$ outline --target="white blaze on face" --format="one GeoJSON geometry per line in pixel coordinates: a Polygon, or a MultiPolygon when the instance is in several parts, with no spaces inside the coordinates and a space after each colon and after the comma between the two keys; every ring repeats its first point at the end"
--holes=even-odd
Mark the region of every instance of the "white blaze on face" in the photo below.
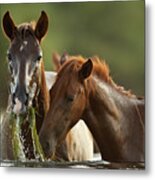
{"type": "Polygon", "coordinates": [[[21,45],[19,50],[21,51],[19,52],[23,51],[23,49],[27,46],[28,42],[29,41],[24,41],[22,45],[21,45]]]}
{"type": "Polygon", "coordinates": [[[13,108],[13,112],[18,115],[19,115],[22,108],[22,105],[21,100],[20,102],[18,98],[15,98],[15,103],[13,108]]]}
{"type": "MultiPolygon", "coordinates": [[[[29,84],[31,80],[31,74],[29,74],[29,66],[30,66],[28,62],[27,61],[25,68],[25,85],[27,89],[29,86],[29,84]]],[[[27,90],[28,92],[28,89],[27,90]]]]}
{"type": "MultiPolygon", "coordinates": [[[[14,80],[13,79],[13,83],[12,81],[10,85],[11,87],[11,93],[12,95],[16,93],[16,90],[19,83],[19,79],[20,67],[20,62],[19,64],[17,60],[17,70],[16,75],[14,71],[12,75],[12,76],[14,80]]],[[[22,109],[22,102],[16,97],[14,101],[15,103],[13,105],[13,109],[12,109],[15,114],[19,115],[22,109]]]]}
{"type": "Polygon", "coordinates": [[[24,47],[22,44],[20,47],[20,51],[23,51],[24,47]]]}
{"type": "Polygon", "coordinates": [[[19,63],[17,63],[17,70],[16,75],[14,70],[12,74],[13,75],[11,75],[13,79],[13,82],[10,83],[11,92],[12,96],[15,92],[19,81],[19,63]]]}

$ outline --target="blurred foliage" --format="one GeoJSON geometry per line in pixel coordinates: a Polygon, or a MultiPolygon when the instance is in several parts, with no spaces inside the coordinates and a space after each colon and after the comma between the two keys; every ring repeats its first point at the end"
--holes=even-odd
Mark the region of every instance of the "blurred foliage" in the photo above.
{"type": "MultiPolygon", "coordinates": [[[[56,51],[62,54],[65,50],[72,55],[80,54],[86,57],[97,55],[106,61],[109,65],[113,79],[120,85],[123,85],[127,89],[131,89],[136,95],[144,95],[144,28],[144,1],[121,1],[116,2],[103,2],[59,3],[49,3],[27,4],[0,4],[0,14],[1,22],[5,12],[9,10],[16,24],[38,20],[42,9],[47,12],[49,19],[49,29],[46,37],[41,44],[44,55],[45,66],[47,70],[53,70],[51,57],[52,53],[56,51]]],[[[0,31],[0,107],[4,107],[7,103],[8,83],[8,77],[6,57],[6,52],[9,45],[9,42],[4,35],[1,26],[0,31]]]]}

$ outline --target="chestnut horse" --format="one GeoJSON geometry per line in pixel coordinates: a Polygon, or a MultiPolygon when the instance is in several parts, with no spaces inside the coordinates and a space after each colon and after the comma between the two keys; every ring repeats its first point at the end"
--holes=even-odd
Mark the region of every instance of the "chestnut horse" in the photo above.
{"type": "Polygon", "coordinates": [[[56,148],[64,139],[69,131],[80,119],[84,120],[91,132],[99,147],[103,159],[108,161],[119,162],[143,162],[144,160],[144,99],[137,98],[136,96],[125,90],[121,87],[116,85],[110,76],[108,67],[105,62],[102,62],[96,57],[86,60],[79,56],[68,57],[68,61],[64,62],[58,73],[57,78],[50,92],[51,101],[50,102],[50,107],[39,135],[42,146],[47,155],[54,154],[56,148]]]}
{"type": "MultiPolygon", "coordinates": [[[[37,132],[39,133],[41,127],[45,116],[48,110],[49,106],[49,89],[52,85],[55,79],[56,73],[54,72],[47,72],[45,73],[43,60],[42,55],[42,51],[40,45],[42,39],[45,35],[47,31],[48,27],[48,18],[45,12],[43,10],[39,19],[36,24],[26,23],[16,26],[13,20],[10,16],[9,12],[6,12],[3,18],[3,28],[5,33],[10,40],[10,44],[9,48],[7,52],[8,59],[8,63],[11,77],[10,87],[9,110],[15,113],[15,114],[25,116],[26,120],[27,111],[28,108],[31,107],[35,108],[36,114],[36,118],[37,132]]],[[[24,137],[24,150],[27,159],[35,158],[34,153],[33,146],[30,129],[29,128],[29,122],[25,121],[22,127],[22,137],[24,137]]],[[[2,157],[9,159],[13,159],[12,149],[11,142],[11,134],[7,132],[9,132],[9,122],[6,120],[3,124],[3,141],[7,143],[4,151],[7,151],[6,156],[5,155],[2,157]]],[[[65,143],[70,143],[70,141],[65,141],[57,150],[57,157],[66,160],[70,159],[67,151],[68,145],[65,143]]],[[[70,135],[72,138],[72,142],[77,143],[74,140],[77,133],[73,131],[70,135]]],[[[81,143],[83,148],[86,145],[81,143]]],[[[80,132],[79,126],[77,128],[80,132]]],[[[80,147],[76,147],[75,149],[79,148],[80,147]]]]}
{"type": "MultiPolygon", "coordinates": [[[[76,160],[76,161],[93,160],[94,157],[93,156],[95,148],[93,138],[91,133],[86,125],[83,120],[80,120],[71,130],[67,135],[66,137],[68,154],[70,162],[71,161],[76,160]]],[[[55,70],[58,72],[60,69],[63,62],[67,60],[69,55],[68,55],[67,51],[66,53],[65,51],[61,57],[58,53],[53,53],[52,56],[52,60],[55,66],[55,70]]]]}

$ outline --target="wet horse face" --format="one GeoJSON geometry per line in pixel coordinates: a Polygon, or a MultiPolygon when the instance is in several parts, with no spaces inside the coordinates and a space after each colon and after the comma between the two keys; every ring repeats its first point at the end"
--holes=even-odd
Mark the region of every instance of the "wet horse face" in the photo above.
{"type": "Polygon", "coordinates": [[[45,12],[42,12],[34,30],[30,24],[23,24],[18,27],[17,28],[13,21],[8,12],[7,11],[3,18],[3,25],[4,31],[7,36],[10,40],[10,46],[7,52],[7,56],[9,69],[10,70],[11,78],[10,88],[12,100],[12,109],[14,113],[18,114],[22,114],[26,112],[27,108],[31,106],[32,104],[33,99],[37,93],[38,89],[38,85],[40,82],[40,75],[42,59],[42,51],[40,46],[40,42],[43,36],[46,34],[48,26],[48,20],[47,16],[45,12]]]}
{"type": "Polygon", "coordinates": [[[8,63],[11,75],[12,81],[10,85],[11,92],[12,96],[13,106],[13,111],[18,114],[18,113],[22,113],[26,112],[26,108],[27,106],[31,106],[32,101],[36,92],[38,82],[35,82],[39,80],[37,79],[40,74],[40,69],[42,56],[42,52],[37,41],[31,36],[28,35],[22,42],[20,38],[16,38],[9,48],[7,56],[8,56],[8,63]]]}
{"type": "Polygon", "coordinates": [[[86,99],[87,95],[85,89],[86,82],[85,81],[89,76],[91,72],[92,68],[92,64],[91,59],[84,63],[72,60],[68,62],[64,64],[64,65],[58,74],[57,79],[50,92],[50,96],[51,100],[50,104],[50,108],[47,114],[47,116],[40,132],[40,141],[42,145],[44,151],[47,157],[50,157],[55,151],[56,147],[60,144],[62,140],[64,140],[70,128],[75,125],[80,118],[80,117],[83,112],[86,105],[86,99]]]}

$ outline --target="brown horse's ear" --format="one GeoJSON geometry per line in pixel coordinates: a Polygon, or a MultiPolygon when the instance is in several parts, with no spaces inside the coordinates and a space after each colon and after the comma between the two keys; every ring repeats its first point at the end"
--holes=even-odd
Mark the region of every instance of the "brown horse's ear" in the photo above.
{"type": "Polygon", "coordinates": [[[56,72],[57,71],[59,70],[61,65],[60,64],[60,58],[61,58],[59,54],[55,52],[55,53],[52,54],[52,59],[56,68],[56,72]]]}
{"type": "Polygon", "coordinates": [[[82,66],[79,72],[79,76],[81,80],[83,80],[89,77],[91,73],[93,68],[93,64],[91,60],[92,59],[88,59],[82,66]]]}
{"type": "Polygon", "coordinates": [[[10,16],[9,11],[7,11],[4,16],[3,19],[3,27],[4,31],[11,41],[14,39],[15,33],[15,32],[17,29],[11,17],[10,16]]]}
{"type": "Polygon", "coordinates": [[[36,37],[39,41],[40,43],[41,40],[45,35],[47,31],[48,27],[48,19],[47,14],[43,11],[42,10],[41,15],[36,25],[35,31],[35,35],[36,37]]]}
{"type": "Polygon", "coordinates": [[[64,52],[62,56],[59,55],[61,54],[59,54],[55,52],[55,53],[52,54],[52,58],[57,71],[59,70],[63,63],[67,61],[69,56],[67,52],[64,52]]]}

